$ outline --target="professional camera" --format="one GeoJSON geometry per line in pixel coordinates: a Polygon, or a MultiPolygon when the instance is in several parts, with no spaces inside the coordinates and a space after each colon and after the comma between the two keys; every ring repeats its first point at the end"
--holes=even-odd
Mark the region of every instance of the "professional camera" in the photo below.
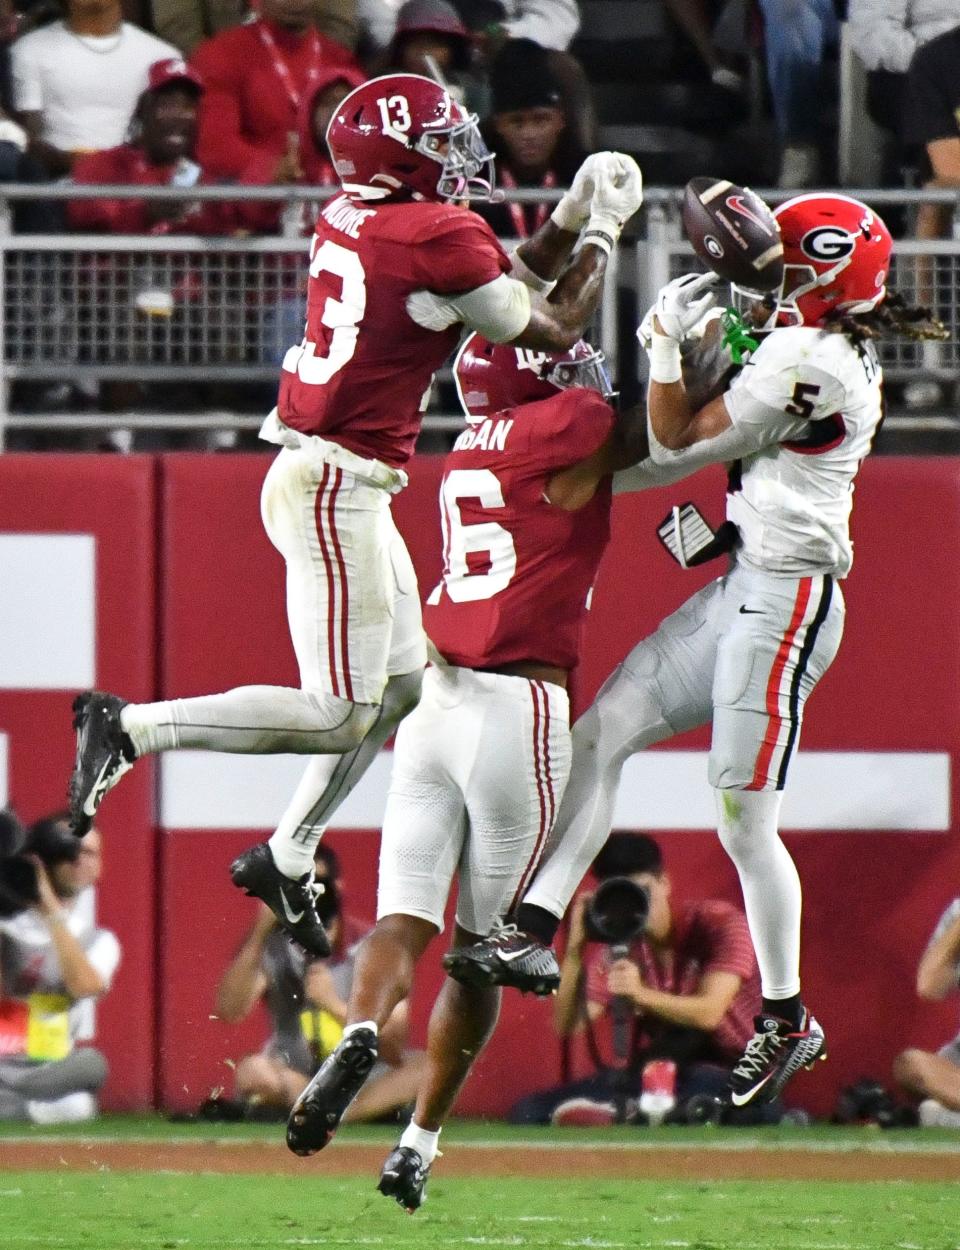
{"type": "Polygon", "coordinates": [[[80,851],[80,841],[56,818],[44,819],[27,829],[11,810],[0,811],[0,918],[11,917],[37,904],[39,900],[35,867],[28,856],[35,855],[48,867],[58,863],[75,861],[80,851]]]}
{"type": "Polygon", "coordinates": [[[626,876],[610,877],[601,883],[589,902],[585,917],[585,928],[588,939],[614,946],[625,946],[644,932],[649,914],[650,896],[647,889],[626,876]]]}

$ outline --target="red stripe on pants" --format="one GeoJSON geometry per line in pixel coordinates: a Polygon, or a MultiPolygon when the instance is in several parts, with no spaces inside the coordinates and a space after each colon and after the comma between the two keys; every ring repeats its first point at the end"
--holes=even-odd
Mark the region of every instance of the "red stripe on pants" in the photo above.
{"type": "Polygon", "coordinates": [[[335,696],[340,697],[340,689],[337,672],[336,653],[336,640],[334,624],[335,610],[334,605],[335,589],[333,560],[327,544],[323,523],[324,498],[331,473],[329,464],[325,464],[315,500],[315,526],[327,579],[327,607],[328,663],[331,676],[332,691],[335,696]]]}
{"type": "MultiPolygon", "coordinates": [[[[539,695],[543,695],[545,706],[544,718],[547,732],[549,727],[549,705],[540,683],[529,681],[534,713],[533,728],[534,769],[540,809],[540,825],[534,850],[521,875],[509,909],[511,913],[522,898],[537,863],[546,834],[549,828],[548,817],[548,794],[544,782],[544,771],[541,759],[541,744],[540,740],[542,720],[540,710],[539,695]]],[[[544,750],[544,757],[548,759],[548,753],[544,750]]]]}
{"type": "Polygon", "coordinates": [[[809,604],[812,586],[812,577],[800,579],[792,617],[780,645],[771,670],[766,690],[766,709],[768,716],[768,723],[758,754],[752,779],[745,789],[753,791],[762,790],[766,782],[770,764],[779,736],[783,721],[779,708],[779,692],[789,655],[809,604]]]}
{"type": "Polygon", "coordinates": [[[335,556],[340,576],[341,594],[341,610],[340,633],[341,661],[346,698],[352,702],[354,698],[350,668],[348,627],[349,621],[349,589],[345,565],[335,515],[335,504],[342,481],[342,471],[337,467],[329,504],[328,515],[335,556]]]}

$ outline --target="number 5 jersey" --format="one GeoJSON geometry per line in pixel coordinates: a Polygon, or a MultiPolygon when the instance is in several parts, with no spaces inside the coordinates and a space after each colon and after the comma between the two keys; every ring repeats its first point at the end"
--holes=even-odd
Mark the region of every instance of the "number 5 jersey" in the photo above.
{"type": "Polygon", "coordinates": [[[445,659],[454,665],[489,670],[520,661],[536,661],[570,670],[578,661],[583,624],[594,579],[609,536],[611,481],[605,478],[590,501],[577,511],[566,511],[548,502],[547,485],[555,473],[589,458],[607,439],[615,422],[612,408],[596,391],[576,387],[551,397],[497,413],[463,431],[445,462],[440,498],[443,539],[443,575],[428,599],[423,616],[426,632],[445,659]]]}

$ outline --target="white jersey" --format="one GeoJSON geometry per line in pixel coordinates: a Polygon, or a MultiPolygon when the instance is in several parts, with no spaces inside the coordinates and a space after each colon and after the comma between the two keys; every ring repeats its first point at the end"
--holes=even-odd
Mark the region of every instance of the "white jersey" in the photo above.
{"type": "Polygon", "coordinates": [[[883,414],[880,365],[870,343],[857,349],[845,335],[796,325],[770,331],[731,385],[724,398],[740,446],[751,449],[741,459],[740,486],[728,495],[727,515],[740,532],[737,560],[770,574],[796,577],[824,573],[843,578],[851,569],[853,554],[849,528],[855,474],[871,446],[883,414]]]}

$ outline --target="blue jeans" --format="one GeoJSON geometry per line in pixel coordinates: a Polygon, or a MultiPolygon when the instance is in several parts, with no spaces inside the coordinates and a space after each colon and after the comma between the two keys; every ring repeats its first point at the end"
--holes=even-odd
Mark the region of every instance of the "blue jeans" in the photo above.
{"type": "Polygon", "coordinates": [[[838,24],[833,0],[759,0],[764,19],[764,33],[767,71],[778,133],[783,143],[815,142],[820,112],[821,72],[826,48],[838,40],[838,24]]]}

